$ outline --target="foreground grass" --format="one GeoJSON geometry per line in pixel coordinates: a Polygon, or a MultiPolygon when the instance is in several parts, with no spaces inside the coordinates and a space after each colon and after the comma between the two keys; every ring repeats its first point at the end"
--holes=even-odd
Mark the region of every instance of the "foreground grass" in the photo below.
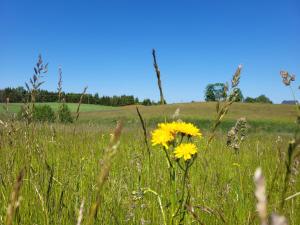
{"type": "MultiPolygon", "coordinates": [[[[0,150],[0,224],[3,224],[12,187],[20,170],[25,167],[26,173],[21,193],[20,207],[15,216],[15,223],[20,224],[76,224],[80,203],[84,198],[84,219],[86,219],[91,204],[95,201],[97,189],[96,182],[100,168],[104,150],[107,146],[114,123],[104,125],[81,123],[76,125],[35,125],[29,128],[16,123],[16,131],[9,133],[6,129],[1,129],[0,150]]],[[[235,154],[227,148],[224,133],[220,132],[209,149],[203,150],[204,140],[196,142],[199,148],[199,155],[190,175],[191,183],[192,203],[203,224],[258,224],[258,220],[255,205],[253,178],[254,171],[258,166],[262,167],[267,180],[267,191],[269,195],[269,211],[277,211],[286,215],[292,225],[300,224],[300,197],[285,202],[285,207],[281,212],[279,206],[283,184],[284,162],[280,157],[286,150],[289,134],[285,134],[278,138],[278,132],[261,132],[251,133],[241,147],[239,154],[235,154]],[[277,168],[279,172],[275,180],[274,175],[277,168]]],[[[112,167],[109,178],[102,191],[100,208],[96,220],[96,224],[162,224],[161,215],[156,197],[149,195],[134,197],[132,193],[144,187],[148,187],[158,192],[161,197],[167,218],[170,218],[169,200],[174,197],[171,190],[179,188],[170,186],[167,168],[167,164],[161,149],[157,148],[151,149],[151,156],[149,160],[143,140],[141,128],[134,126],[126,126],[131,123],[125,123],[125,127],[120,146],[112,167]]],[[[294,177],[288,191],[288,196],[300,190],[300,178],[294,177]]],[[[189,224],[193,223],[193,218],[188,216],[184,224],[189,224]]]]}

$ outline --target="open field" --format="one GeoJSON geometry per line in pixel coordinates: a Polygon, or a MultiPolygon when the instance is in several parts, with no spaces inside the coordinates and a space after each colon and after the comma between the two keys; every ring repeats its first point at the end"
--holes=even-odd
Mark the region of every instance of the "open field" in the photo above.
{"type": "MultiPolygon", "coordinates": [[[[293,131],[295,127],[296,110],[294,105],[259,104],[248,103],[235,103],[231,108],[229,112],[221,126],[222,130],[227,130],[234,125],[237,119],[245,116],[250,126],[250,132],[264,131],[269,132],[271,131],[289,133],[293,131]]],[[[201,103],[172,104],[161,106],[138,106],[149,127],[154,127],[159,122],[169,120],[177,108],[180,108],[180,117],[186,121],[195,123],[204,130],[209,130],[216,115],[216,103],[212,102],[208,103],[203,102],[201,103]]],[[[85,112],[81,114],[80,121],[84,123],[110,124],[119,119],[123,120],[129,126],[139,127],[140,125],[139,118],[137,117],[136,106],[128,106],[115,108],[113,110],[109,110],[94,112],[85,112]]]]}
{"type": "MultiPolygon", "coordinates": [[[[112,110],[116,109],[114,107],[98,105],[86,104],[82,104],[80,110],[82,112],[86,112],[108,110],[112,110]]],[[[9,113],[10,112],[16,113],[19,112],[21,107],[23,103],[10,103],[8,106],[9,113]]],[[[59,103],[35,103],[38,105],[48,105],[52,107],[53,109],[53,110],[57,111],[59,106],[59,103]]],[[[67,104],[69,108],[72,112],[76,112],[78,104],[76,103],[67,103],[67,104]]],[[[6,110],[4,108],[5,104],[4,103],[0,103],[0,113],[2,113],[6,110]]]]}
{"type": "MultiPolygon", "coordinates": [[[[93,106],[80,115],[79,123],[70,125],[52,124],[33,124],[29,126],[16,122],[6,127],[1,126],[0,153],[0,224],[4,223],[11,193],[18,173],[23,167],[26,171],[20,193],[21,197],[20,205],[14,216],[14,221],[18,224],[76,224],[79,213],[80,204],[84,200],[82,224],[89,224],[90,207],[100,198],[99,210],[95,218],[95,224],[163,224],[162,213],[156,197],[152,192],[143,193],[144,188],[150,188],[160,196],[166,220],[171,222],[174,211],[173,204],[181,193],[180,185],[176,185],[170,181],[168,166],[164,153],[160,147],[150,147],[151,155],[149,159],[144,141],[143,132],[134,106],[115,108],[96,112],[93,106]],[[117,152],[112,161],[112,167],[107,180],[100,192],[99,181],[105,160],[105,152],[112,132],[118,119],[123,119],[124,127],[117,152]]],[[[284,184],[286,150],[294,128],[295,106],[284,105],[234,104],[215,138],[209,147],[206,147],[210,127],[214,116],[215,103],[194,103],[190,104],[174,104],[162,106],[139,107],[149,129],[148,134],[153,130],[157,122],[170,121],[171,116],[178,107],[180,108],[180,119],[193,122],[203,131],[203,138],[194,140],[199,152],[189,175],[191,202],[198,219],[189,214],[184,218],[184,224],[259,224],[254,193],[253,176],[256,168],[261,166],[266,177],[269,212],[277,212],[286,216],[291,224],[296,225],[300,224],[300,200],[299,196],[286,201],[284,207],[281,207],[282,191],[284,184]],[[240,148],[239,154],[235,154],[233,150],[226,146],[226,131],[242,116],[246,116],[252,128],[240,148]]],[[[295,194],[300,190],[300,176],[292,175],[285,197],[295,194]]],[[[181,170],[176,173],[181,176],[181,170]]]]}
{"type": "MultiPolygon", "coordinates": [[[[88,104],[82,104],[80,108],[80,123],[95,123],[101,125],[109,126],[118,120],[123,120],[127,127],[140,127],[140,122],[135,108],[138,107],[146,121],[148,126],[152,128],[158,123],[170,119],[177,108],[180,108],[180,118],[198,125],[204,130],[209,130],[216,115],[216,103],[212,102],[201,102],[197,103],[188,103],[148,106],[141,105],[135,106],[114,107],[88,104]]],[[[249,132],[257,132],[259,131],[285,133],[290,133],[294,131],[295,127],[296,110],[294,105],[267,104],[251,103],[235,103],[231,108],[220,128],[225,131],[229,129],[233,126],[237,119],[244,117],[247,119],[249,126],[249,132]]],[[[23,103],[10,103],[8,107],[10,112],[17,113],[23,103]]],[[[72,103],[67,103],[70,109],[74,113],[77,109],[78,104],[72,103]]],[[[36,103],[50,105],[55,111],[59,108],[59,103],[36,103]]],[[[0,114],[4,112],[3,103],[0,103],[0,114]]]]}
{"type": "Polygon", "coordinates": [[[1,36],[0,72],[0,225],[300,225],[300,93],[299,72],[300,0],[272,1],[46,1],[0,1],[1,36]]]}
{"type": "MultiPolygon", "coordinates": [[[[295,105],[268,104],[252,103],[235,103],[231,108],[227,116],[227,119],[237,119],[244,116],[250,120],[263,120],[289,122],[293,122],[296,115],[295,105]]],[[[180,110],[180,115],[183,117],[189,117],[207,119],[214,119],[216,104],[215,102],[200,102],[198,103],[186,103],[162,105],[146,106],[140,105],[138,106],[143,113],[144,118],[163,117],[170,117],[178,107],[180,110]]],[[[136,106],[131,106],[117,107],[87,104],[82,104],[79,111],[83,112],[82,117],[83,120],[92,120],[103,117],[108,118],[132,118],[136,117],[136,106]]],[[[8,106],[9,111],[14,113],[18,112],[23,103],[10,103],[8,106]]],[[[66,103],[72,112],[76,111],[78,104],[76,103],[66,103]]],[[[50,105],[55,110],[59,108],[59,103],[37,103],[35,104],[50,105]]],[[[0,103],[0,113],[4,112],[5,103],[0,103]]]]}

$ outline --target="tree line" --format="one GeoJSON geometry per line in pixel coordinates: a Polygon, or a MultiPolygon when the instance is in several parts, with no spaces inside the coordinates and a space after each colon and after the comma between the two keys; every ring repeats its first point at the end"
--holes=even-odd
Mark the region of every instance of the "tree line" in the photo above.
{"type": "MultiPolygon", "coordinates": [[[[142,101],[132,95],[110,96],[101,96],[97,93],[93,95],[88,93],[83,96],[82,102],[84,104],[96,104],[108,106],[122,106],[138,104],[146,105],[146,106],[159,104],[156,102],[152,101],[149,99],[145,99],[142,101]]],[[[8,87],[0,90],[0,102],[6,102],[8,98],[10,103],[18,103],[23,102],[30,101],[30,94],[25,88],[21,87],[14,88],[8,87]]],[[[205,101],[222,101],[227,97],[225,84],[221,83],[216,83],[212,84],[207,84],[205,91],[205,101]]],[[[241,90],[237,87],[237,96],[235,100],[236,102],[259,103],[273,103],[270,99],[264,95],[261,95],[255,98],[249,97],[244,98],[241,90]]],[[[45,90],[39,90],[36,97],[36,102],[59,102],[58,92],[45,90]]],[[[78,103],[82,94],[83,93],[68,93],[62,92],[62,97],[65,102],[72,103],[78,103]]]]}
{"type": "MultiPolygon", "coordinates": [[[[97,93],[93,95],[91,94],[86,94],[83,96],[82,103],[85,104],[96,104],[110,106],[123,106],[136,104],[151,105],[158,104],[150,99],[145,99],[140,102],[138,98],[132,95],[110,96],[101,96],[97,93]]],[[[9,102],[14,103],[18,103],[23,102],[30,101],[30,94],[25,88],[21,87],[13,88],[8,87],[0,90],[0,102],[6,102],[9,98],[9,102]]],[[[58,92],[43,90],[39,90],[36,97],[36,102],[59,102],[58,92]]],[[[78,103],[82,94],[83,93],[68,93],[62,92],[62,97],[65,102],[72,103],[78,103]]]]}

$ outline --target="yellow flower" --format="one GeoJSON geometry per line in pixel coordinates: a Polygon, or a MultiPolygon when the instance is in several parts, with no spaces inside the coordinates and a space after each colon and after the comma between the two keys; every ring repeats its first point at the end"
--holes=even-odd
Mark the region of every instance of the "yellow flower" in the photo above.
{"type": "Polygon", "coordinates": [[[167,150],[169,148],[168,143],[174,140],[174,135],[166,129],[158,128],[152,132],[152,138],[151,143],[152,141],[152,146],[158,145],[160,144],[164,146],[167,150]]]}
{"type": "Polygon", "coordinates": [[[179,122],[173,122],[172,125],[171,125],[176,132],[181,133],[185,135],[192,136],[197,136],[201,137],[202,135],[199,129],[191,123],[179,122]]]}
{"type": "Polygon", "coordinates": [[[191,157],[191,156],[197,153],[197,149],[195,144],[189,143],[183,143],[176,147],[174,153],[176,158],[184,158],[185,161],[192,158],[191,157]]]}
{"type": "Polygon", "coordinates": [[[174,135],[175,135],[177,131],[176,132],[176,127],[174,125],[175,122],[171,122],[173,123],[162,123],[158,124],[158,127],[163,130],[167,131],[174,135]]]}

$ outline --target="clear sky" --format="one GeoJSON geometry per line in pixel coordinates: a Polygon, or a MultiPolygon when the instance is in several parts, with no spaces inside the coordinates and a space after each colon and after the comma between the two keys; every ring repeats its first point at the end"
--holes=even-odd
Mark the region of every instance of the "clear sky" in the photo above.
{"type": "Polygon", "coordinates": [[[152,62],[151,49],[156,47],[159,66],[161,70],[163,87],[167,102],[186,102],[204,100],[204,88],[208,83],[229,81],[239,63],[244,66],[240,86],[244,95],[254,97],[264,93],[276,102],[292,98],[289,90],[281,84],[279,71],[283,69],[300,76],[300,0],[267,1],[261,0],[242,1],[218,0],[120,0],[76,1],[50,0],[46,1],[14,0],[0,0],[0,88],[8,86],[23,86],[32,74],[38,54],[41,53],[45,61],[49,62],[49,71],[44,80],[46,81],[42,88],[56,91],[58,77],[57,72],[58,66],[62,64],[63,74],[63,87],[65,91],[81,92],[84,86],[88,85],[90,94],[97,92],[101,95],[111,95],[132,94],[141,98],[149,98],[159,101],[159,94],[152,62]]]}

